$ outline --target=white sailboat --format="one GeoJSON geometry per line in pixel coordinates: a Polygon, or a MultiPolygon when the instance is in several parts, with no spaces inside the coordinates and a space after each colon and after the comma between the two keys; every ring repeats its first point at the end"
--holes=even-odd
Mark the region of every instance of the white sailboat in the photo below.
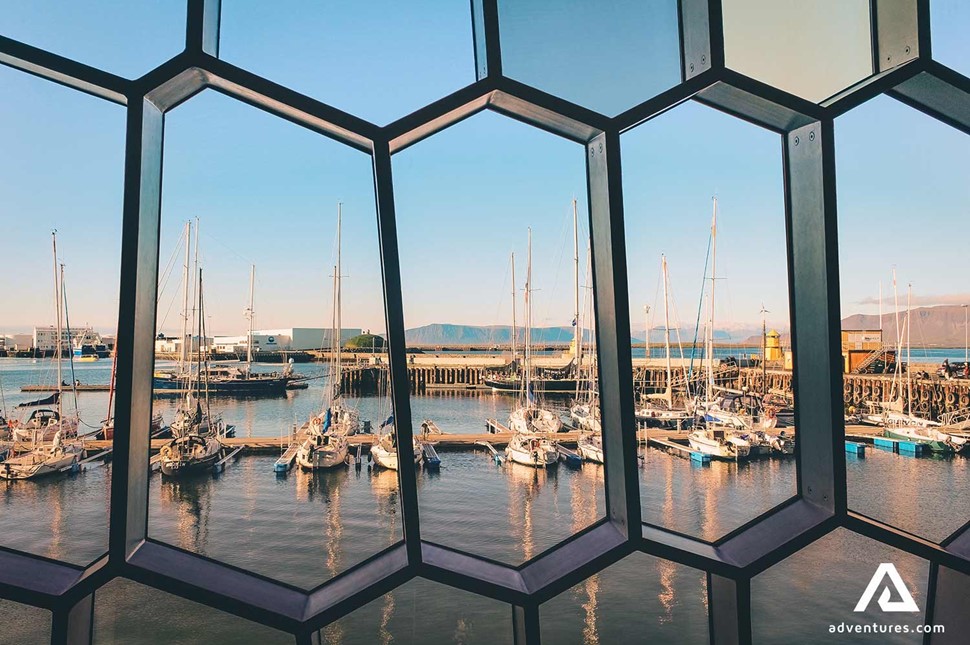
{"type": "Polygon", "coordinates": [[[862,416],[862,421],[868,424],[891,428],[909,427],[914,428],[940,428],[940,423],[913,413],[912,406],[912,385],[911,374],[907,368],[906,383],[907,397],[903,398],[903,377],[899,358],[903,350],[903,330],[905,330],[906,338],[907,365],[910,364],[908,355],[911,347],[909,342],[911,317],[909,304],[907,304],[907,314],[901,330],[899,323],[899,307],[895,267],[892,273],[897,332],[895,369],[888,397],[881,401],[866,401],[866,410],[862,416]]]}
{"type": "Polygon", "coordinates": [[[714,196],[711,230],[711,248],[712,252],[711,285],[709,299],[709,316],[705,331],[705,350],[707,361],[707,378],[705,398],[696,397],[694,404],[694,412],[701,422],[687,437],[692,449],[720,458],[731,459],[746,458],[750,452],[750,444],[741,436],[748,427],[747,421],[735,412],[722,407],[723,398],[716,395],[717,388],[714,375],[714,341],[716,260],[717,210],[717,198],[714,196]]]}
{"type": "Polygon", "coordinates": [[[523,398],[518,407],[511,412],[508,425],[514,434],[506,448],[507,460],[524,465],[543,468],[558,463],[558,453],[555,441],[548,437],[562,430],[562,422],[558,414],[538,405],[532,385],[531,344],[532,313],[531,298],[531,227],[528,232],[528,258],[525,291],[526,316],[525,345],[523,354],[524,378],[524,386],[523,398]]]}
{"type": "MultiPolygon", "coordinates": [[[[378,441],[371,446],[370,453],[371,457],[376,464],[387,469],[398,470],[397,441],[396,425],[392,414],[381,425],[378,432],[379,436],[378,441]]],[[[422,450],[417,437],[412,437],[413,460],[416,465],[422,457],[422,450]]]]}
{"type": "Polygon", "coordinates": [[[718,458],[730,460],[740,460],[748,457],[751,449],[750,443],[739,435],[733,427],[710,422],[701,427],[696,428],[689,434],[689,443],[692,449],[718,458]]]}
{"type": "Polygon", "coordinates": [[[61,359],[63,352],[62,320],[65,301],[63,264],[58,268],[56,231],[52,231],[56,323],[55,360],[58,391],[55,395],[57,410],[35,410],[25,425],[13,429],[14,438],[19,441],[29,441],[33,448],[17,456],[8,456],[0,465],[0,478],[10,480],[31,479],[64,471],[75,467],[83,456],[84,451],[83,442],[77,440],[78,419],[76,410],[73,418],[68,419],[64,417],[61,399],[63,380],[61,359]],[[49,432],[50,444],[45,446],[49,432]]]}
{"type": "MultiPolygon", "coordinates": [[[[907,404],[904,412],[901,397],[897,409],[883,410],[884,436],[891,438],[927,444],[932,452],[947,453],[962,453],[968,449],[968,437],[962,433],[950,433],[941,423],[927,419],[913,413],[912,404],[914,398],[911,371],[906,368],[907,404]]],[[[912,289],[910,284],[907,299],[907,308],[905,325],[907,366],[911,366],[911,344],[910,340],[911,322],[911,301],[912,289]]],[[[895,287],[895,271],[894,273],[894,289],[895,287]]]]}
{"type": "MultiPolygon", "coordinates": [[[[685,408],[679,408],[674,406],[673,385],[673,374],[671,358],[669,307],[669,276],[666,258],[662,253],[661,264],[664,299],[664,328],[666,367],[666,390],[662,393],[648,394],[645,399],[636,409],[636,419],[647,426],[682,429],[690,425],[694,415],[685,408]]],[[[645,328],[645,346],[649,355],[649,323],[645,328]]],[[[685,373],[684,384],[687,389],[686,396],[690,398],[689,382],[685,373]]]]}
{"type": "MultiPolygon", "coordinates": [[[[191,338],[188,333],[189,254],[191,233],[187,228],[185,262],[183,269],[183,327],[180,375],[185,381],[186,394],[180,400],[174,420],[170,426],[173,438],[160,449],[160,468],[163,475],[170,477],[177,477],[205,471],[215,464],[223,453],[221,439],[233,433],[233,427],[224,423],[221,416],[211,416],[208,388],[208,357],[202,346],[206,337],[202,268],[198,267],[198,330],[199,346],[196,376],[193,381],[191,365],[186,364],[191,338]],[[193,393],[192,389],[193,383],[196,389],[206,389],[193,393]]],[[[198,245],[196,245],[196,266],[198,266],[198,245]]]]}
{"type": "Polygon", "coordinates": [[[338,203],[337,224],[337,261],[334,267],[333,282],[333,294],[330,348],[331,356],[328,387],[325,401],[321,412],[310,417],[302,429],[305,437],[296,454],[296,462],[301,469],[311,470],[335,467],[346,463],[349,446],[347,437],[360,431],[359,411],[345,402],[341,395],[342,374],[341,370],[342,336],[341,243],[342,205],[338,203]]]}
{"type": "MultiPolygon", "coordinates": [[[[579,294],[578,220],[575,198],[573,204],[574,228],[574,315],[577,374],[577,389],[576,400],[570,408],[570,419],[579,430],[577,441],[577,452],[583,460],[601,464],[605,463],[604,456],[600,404],[597,390],[596,369],[596,346],[591,347],[588,359],[584,350],[584,319],[592,321],[589,326],[591,336],[595,339],[594,326],[593,297],[587,298],[583,313],[580,315],[579,294]]],[[[591,283],[591,249],[587,247],[587,282],[591,283]]]]}

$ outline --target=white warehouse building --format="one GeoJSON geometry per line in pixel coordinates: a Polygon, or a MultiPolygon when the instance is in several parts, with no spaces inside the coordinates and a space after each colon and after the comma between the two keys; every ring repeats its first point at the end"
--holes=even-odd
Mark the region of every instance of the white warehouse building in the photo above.
{"type": "MultiPolygon", "coordinates": [[[[287,328],[289,329],[254,330],[253,337],[253,343],[255,351],[297,351],[328,348],[331,343],[331,330],[322,328],[287,328]]],[[[236,336],[217,336],[213,339],[215,352],[238,353],[247,351],[248,335],[238,335],[236,336]]],[[[361,334],[361,329],[346,329],[341,329],[341,343],[345,342],[351,338],[361,334]]]]}

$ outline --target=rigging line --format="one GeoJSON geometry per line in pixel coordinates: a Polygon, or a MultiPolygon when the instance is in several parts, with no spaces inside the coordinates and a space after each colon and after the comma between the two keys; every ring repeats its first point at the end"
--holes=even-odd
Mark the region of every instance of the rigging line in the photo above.
{"type": "MultiPolygon", "coordinates": [[[[63,262],[60,266],[61,273],[60,284],[61,295],[63,303],[66,328],[68,339],[69,363],[71,374],[71,386],[74,400],[75,412],[75,416],[79,418],[78,396],[77,389],[77,381],[73,356],[73,339],[70,326],[66,287],[64,277],[64,266],[63,262]]],[[[57,360],[60,361],[62,357],[58,355],[57,360]]],[[[58,342],[58,348],[60,348],[60,342],[58,342]]]]}
{"type": "Polygon", "coordinates": [[[712,241],[713,241],[713,231],[709,238],[705,259],[702,282],[702,288],[700,292],[700,296],[692,346],[688,371],[688,377],[692,379],[693,375],[694,360],[696,353],[697,343],[701,317],[703,312],[707,279],[707,271],[710,258],[712,241]]]}
{"type": "Polygon", "coordinates": [[[184,228],[173,248],[172,253],[164,271],[162,272],[156,296],[156,303],[160,300],[163,293],[166,287],[172,271],[174,268],[176,259],[178,252],[182,247],[185,233],[184,228]]]}

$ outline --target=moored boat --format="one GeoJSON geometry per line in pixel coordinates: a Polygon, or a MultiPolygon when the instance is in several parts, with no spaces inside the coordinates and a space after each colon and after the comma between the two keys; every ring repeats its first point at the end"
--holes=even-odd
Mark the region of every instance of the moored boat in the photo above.
{"type": "Polygon", "coordinates": [[[84,452],[83,443],[76,441],[62,442],[62,434],[58,430],[49,446],[38,446],[24,453],[14,456],[9,456],[0,463],[0,478],[8,480],[19,480],[32,479],[59,473],[76,467],[84,452]]]}
{"type": "Polygon", "coordinates": [[[893,425],[885,427],[883,434],[888,438],[926,444],[933,453],[965,453],[970,445],[970,440],[964,435],[947,433],[942,427],[932,427],[913,425],[893,425]]]}
{"type": "MultiPolygon", "coordinates": [[[[392,415],[381,426],[379,440],[371,446],[370,453],[371,457],[376,464],[387,469],[398,470],[397,440],[396,426],[392,415]]],[[[413,437],[412,446],[414,463],[416,464],[420,461],[422,454],[421,447],[417,439],[413,437]]]]}
{"type": "Polygon", "coordinates": [[[693,450],[721,459],[732,460],[740,460],[745,459],[749,456],[751,449],[750,443],[735,432],[733,428],[727,426],[711,424],[706,424],[702,427],[695,428],[688,436],[689,444],[693,450]]]}
{"type": "Polygon", "coordinates": [[[510,440],[506,448],[506,456],[509,461],[522,465],[538,468],[545,468],[556,465],[558,461],[558,453],[555,442],[540,434],[516,432],[510,440]]]}

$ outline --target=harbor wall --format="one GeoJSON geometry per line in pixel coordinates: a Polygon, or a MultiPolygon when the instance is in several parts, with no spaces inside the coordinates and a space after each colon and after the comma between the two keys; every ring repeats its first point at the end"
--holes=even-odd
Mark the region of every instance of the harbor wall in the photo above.
{"type": "MultiPolygon", "coordinates": [[[[490,391],[484,382],[489,373],[485,365],[461,365],[450,363],[442,365],[427,364],[409,365],[407,370],[409,390],[413,394],[425,394],[437,391],[490,391]]],[[[936,416],[943,413],[970,408],[970,379],[914,378],[912,382],[913,409],[936,416]]],[[[893,377],[889,375],[867,374],[843,374],[843,390],[846,404],[862,411],[866,401],[890,400],[901,397],[906,401],[908,390],[906,379],[902,379],[902,386],[893,387],[893,377]]],[[[723,387],[755,393],[773,391],[792,394],[792,371],[775,369],[764,372],[757,368],[722,368],[716,373],[716,381],[723,387]]],[[[355,394],[374,394],[387,391],[388,372],[385,366],[348,367],[343,373],[343,390],[355,394]]],[[[666,390],[666,368],[656,366],[634,366],[634,383],[637,391],[643,393],[660,392],[666,390]]],[[[682,385],[675,375],[674,386],[682,385]]]]}

